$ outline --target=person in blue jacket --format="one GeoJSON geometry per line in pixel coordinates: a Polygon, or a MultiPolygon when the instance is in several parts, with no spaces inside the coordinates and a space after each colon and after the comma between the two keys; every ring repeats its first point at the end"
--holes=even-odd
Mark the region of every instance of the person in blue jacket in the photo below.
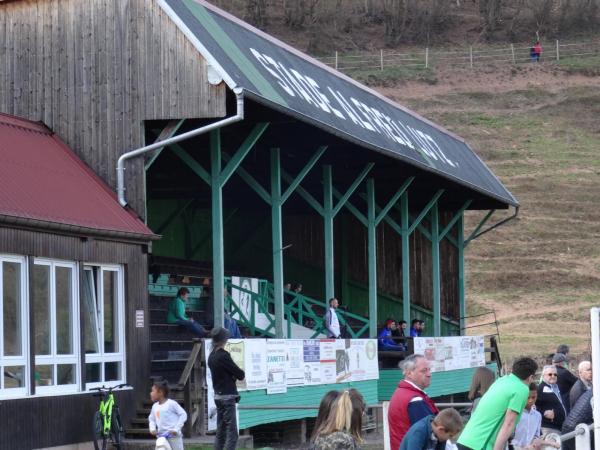
{"type": "Polygon", "coordinates": [[[454,408],[449,408],[443,410],[435,416],[430,414],[412,425],[406,435],[402,439],[399,450],[444,450],[446,447],[446,441],[455,439],[461,431],[463,427],[463,422],[459,413],[454,408]]]}
{"type": "Polygon", "coordinates": [[[383,329],[379,332],[378,337],[378,344],[379,350],[390,351],[405,351],[405,347],[401,344],[395,342],[392,338],[392,332],[396,327],[396,322],[391,318],[386,320],[383,329]]]}

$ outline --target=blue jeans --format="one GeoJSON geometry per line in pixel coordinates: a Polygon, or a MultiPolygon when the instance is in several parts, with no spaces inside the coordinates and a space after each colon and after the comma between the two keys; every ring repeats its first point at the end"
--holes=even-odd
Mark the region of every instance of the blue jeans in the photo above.
{"type": "Polygon", "coordinates": [[[215,403],[217,408],[217,431],[214,446],[215,450],[235,450],[238,439],[238,434],[236,418],[236,401],[233,399],[223,400],[215,399],[215,403]]]}
{"type": "Polygon", "coordinates": [[[202,338],[206,336],[207,335],[206,331],[201,325],[196,322],[189,320],[178,320],[176,324],[185,328],[189,331],[191,332],[198,337],[202,338]]]}

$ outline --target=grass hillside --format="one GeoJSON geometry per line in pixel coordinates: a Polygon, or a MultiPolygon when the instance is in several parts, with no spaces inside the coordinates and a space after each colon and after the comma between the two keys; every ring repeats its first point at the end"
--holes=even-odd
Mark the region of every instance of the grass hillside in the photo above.
{"type": "MultiPolygon", "coordinates": [[[[500,325],[501,352],[508,358],[524,354],[539,356],[548,354],[560,343],[570,344],[575,355],[589,352],[589,308],[600,303],[600,79],[591,77],[575,78],[556,72],[554,68],[525,68],[521,75],[499,69],[491,73],[445,75],[455,82],[437,87],[404,86],[400,89],[386,89],[386,93],[465,138],[521,203],[519,218],[471,242],[466,253],[467,297],[468,311],[473,314],[495,309],[500,325]]],[[[492,326],[472,330],[476,333],[496,331],[492,326]]],[[[481,216],[472,214],[468,221],[472,228],[481,216]]],[[[472,320],[470,325],[491,320],[489,316],[472,320]]]]}

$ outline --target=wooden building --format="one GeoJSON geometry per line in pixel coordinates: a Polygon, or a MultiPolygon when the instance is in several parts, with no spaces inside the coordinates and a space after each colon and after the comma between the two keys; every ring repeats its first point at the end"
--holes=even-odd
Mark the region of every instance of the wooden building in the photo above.
{"type": "MultiPolygon", "coordinates": [[[[214,293],[214,323],[222,324],[226,277],[236,271],[271,281],[276,336],[286,337],[285,321],[292,319],[284,303],[284,280],[303,282],[307,295],[321,301],[337,295],[355,313],[368,317],[368,335],[375,336],[378,322],[386,317],[425,319],[433,335],[460,333],[464,306],[464,249],[469,240],[479,234],[494,210],[518,206],[518,202],[462,139],[363,86],[201,0],[0,0],[0,112],[43,123],[65,142],[92,171],[117,193],[120,203],[139,215],[152,231],[163,236],[148,249],[155,256],[210,263],[214,293]],[[466,209],[491,211],[471,236],[464,236],[463,216],[466,209]]],[[[24,221],[0,224],[0,258],[19,254],[25,267],[33,256],[70,261],[84,284],[88,262],[121,266],[127,322],[124,348],[136,348],[135,359],[127,360],[126,382],[136,385],[138,397],[144,395],[150,355],[147,323],[135,329],[134,311],[146,311],[147,266],[146,243],[154,235],[144,233],[131,239],[96,237],[93,228],[84,237],[78,232],[45,233],[24,221]]],[[[55,398],[45,397],[31,378],[21,396],[0,389],[0,395],[14,397],[20,416],[0,410],[0,424],[5,430],[18,418],[33,414],[32,405],[38,405],[46,418],[60,404],[75,416],[88,414],[90,405],[70,393],[55,398]]],[[[86,440],[83,435],[66,435],[59,425],[47,423],[28,449],[86,440]]],[[[81,356],[77,393],[88,386],[81,356]]],[[[5,433],[0,439],[17,439],[5,433]]]]}

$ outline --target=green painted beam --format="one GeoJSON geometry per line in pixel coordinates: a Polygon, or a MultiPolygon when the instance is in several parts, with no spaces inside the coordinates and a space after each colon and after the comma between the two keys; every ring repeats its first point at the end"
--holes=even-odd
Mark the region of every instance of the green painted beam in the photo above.
{"type": "Polygon", "coordinates": [[[464,246],[466,247],[470,242],[477,234],[480,230],[496,211],[495,209],[489,211],[486,215],[480,222],[474,230],[469,236],[468,238],[464,240],[464,246]]]}
{"type": "MultiPolygon", "coordinates": [[[[301,186],[298,186],[295,191],[314,209],[322,216],[324,215],[324,210],[320,203],[307,191],[301,186]]],[[[282,178],[289,184],[293,183],[294,179],[283,169],[281,170],[282,178]]]]}
{"type": "Polygon", "coordinates": [[[403,296],[402,300],[403,308],[403,320],[404,320],[410,323],[411,302],[410,289],[410,246],[409,217],[408,196],[408,192],[405,192],[401,197],[401,230],[402,252],[402,282],[403,296]]]}
{"type": "Polygon", "coordinates": [[[252,149],[268,127],[270,123],[260,123],[255,125],[253,129],[233,156],[228,162],[226,166],[222,171],[219,178],[220,185],[223,187],[239,166],[243,160],[252,149]]]}
{"type": "MultiPolygon", "coordinates": [[[[165,127],[161,132],[154,142],[155,143],[168,139],[174,136],[181,126],[185,121],[185,118],[180,120],[173,120],[169,121],[165,127]]],[[[151,155],[147,160],[145,164],[145,171],[148,171],[158,157],[161,153],[164,147],[160,147],[153,151],[151,155]]]]}
{"type": "MultiPolygon", "coordinates": [[[[209,230],[198,239],[196,244],[191,251],[190,256],[192,259],[198,251],[199,251],[201,247],[207,243],[211,237],[212,233],[212,230],[209,230]]],[[[228,224],[235,215],[239,209],[235,208],[231,210],[225,218],[223,224],[224,228],[228,224]]]]}
{"type": "Polygon", "coordinates": [[[157,235],[161,235],[170,224],[177,218],[193,203],[194,203],[195,199],[191,199],[181,208],[177,209],[167,217],[167,218],[160,226],[156,227],[155,232],[157,235]]]}
{"type": "MultiPolygon", "coordinates": [[[[236,171],[236,172],[259,196],[263,200],[270,205],[271,203],[271,199],[270,195],[263,187],[250,173],[246,171],[243,167],[239,166],[236,171]]],[[[223,158],[228,162],[231,158],[227,153],[223,152],[223,158]]]]}
{"type": "Polygon", "coordinates": [[[448,233],[457,222],[462,216],[464,212],[472,202],[472,200],[467,200],[463,205],[455,214],[450,221],[446,226],[440,233],[440,237],[439,235],[440,240],[444,239],[448,233]]]}
{"type": "Polygon", "coordinates": [[[221,142],[220,129],[210,131],[211,172],[212,228],[213,281],[214,327],[223,327],[224,323],[224,305],[225,297],[224,286],[225,282],[224,267],[223,205],[221,177],[221,142]]]}
{"type": "Polygon", "coordinates": [[[436,192],[436,193],[417,217],[417,218],[411,225],[409,229],[409,234],[412,234],[416,228],[421,222],[425,216],[429,213],[430,209],[436,204],[438,200],[445,191],[441,189],[436,192]]]}
{"type": "Polygon", "coordinates": [[[375,187],[373,178],[369,178],[366,183],[367,199],[367,210],[368,224],[367,228],[368,246],[368,279],[369,293],[368,297],[369,307],[369,338],[377,338],[377,244],[376,235],[377,219],[375,199],[375,187]]]}
{"type": "Polygon", "coordinates": [[[274,302],[275,324],[275,338],[286,338],[283,325],[284,323],[283,260],[282,219],[282,205],[283,201],[281,197],[280,152],[278,148],[271,148],[271,212],[273,279],[274,302]]]}
{"type": "Polygon", "coordinates": [[[335,296],[334,275],[334,237],[333,222],[335,214],[333,203],[333,193],[332,170],[331,165],[323,165],[323,192],[324,198],[323,202],[324,238],[324,258],[325,280],[325,297],[327,301],[335,296]]]}
{"type": "Polygon", "coordinates": [[[457,223],[458,231],[457,249],[458,251],[458,293],[459,307],[460,329],[460,334],[462,335],[465,328],[466,305],[465,300],[465,281],[464,240],[464,211],[460,216],[457,223]]]}
{"type": "Polygon", "coordinates": [[[361,173],[358,176],[347,190],[340,200],[338,202],[333,209],[333,216],[337,215],[346,202],[351,196],[362,182],[368,174],[374,165],[374,163],[368,163],[361,173]]]}
{"type": "Polygon", "coordinates": [[[441,335],[441,313],[440,260],[439,214],[439,212],[437,200],[430,210],[431,231],[432,261],[432,271],[433,317],[433,335],[437,337],[441,335]]]}
{"type": "Polygon", "coordinates": [[[414,176],[408,178],[396,193],[392,197],[385,207],[383,207],[377,216],[375,220],[377,225],[387,216],[389,212],[397,203],[400,198],[408,188],[413,181],[415,177],[414,176]]]}
{"type": "Polygon", "coordinates": [[[210,186],[212,182],[211,174],[207,171],[185,150],[177,144],[171,144],[172,151],[197,175],[210,186]]]}
{"type": "Polygon", "coordinates": [[[327,149],[327,146],[322,146],[318,148],[318,149],[305,166],[292,182],[291,182],[286,190],[282,196],[282,203],[285,203],[290,196],[299,186],[306,176],[318,161],[327,149]]]}

